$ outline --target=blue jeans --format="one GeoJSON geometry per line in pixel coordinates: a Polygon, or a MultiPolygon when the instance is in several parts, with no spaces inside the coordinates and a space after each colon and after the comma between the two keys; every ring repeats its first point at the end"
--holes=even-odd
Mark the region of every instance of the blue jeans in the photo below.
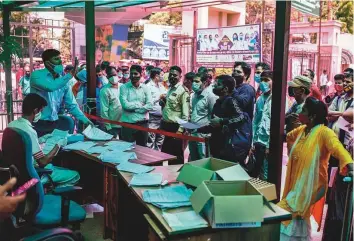
{"type": "MultiPolygon", "coordinates": [[[[190,159],[192,161],[194,161],[202,159],[206,157],[205,143],[190,141],[189,142],[190,159]]],[[[197,133],[193,133],[192,136],[197,137],[202,137],[201,135],[197,133]]]]}

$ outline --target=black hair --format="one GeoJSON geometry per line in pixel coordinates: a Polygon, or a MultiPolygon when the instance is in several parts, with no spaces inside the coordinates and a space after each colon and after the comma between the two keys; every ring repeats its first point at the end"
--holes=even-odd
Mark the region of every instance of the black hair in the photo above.
{"type": "Polygon", "coordinates": [[[245,79],[248,80],[250,76],[251,72],[251,68],[250,65],[246,64],[248,63],[242,62],[235,62],[234,67],[235,69],[237,66],[241,66],[241,68],[242,68],[245,75],[245,79]]]}
{"type": "Polygon", "coordinates": [[[153,79],[156,77],[156,76],[161,74],[161,70],[157,68],[152,68],[150,72],[150,78],[153,79]]]}
{"type": "Polygon", "coordinates": [[[64,71],[69,72],[67,71],[72,71],[74,68],[74,66],[72,65],[67,65],[64,70],[64,71]]]}
{"type": "Polygon", "coordinates": [[[344,81],[345,76],[343,75],[345,74],[337,74],[334,76],[334,80],[340,80],[344,81]]]}
{"type": "Polygon", "coordinates": [[[328,124],[327,115],[328,117],[328,110],[326,105],[321,101],[320,101],[313,97],[308,97],[307,99],[306,97],[305,105],[303,105],[307,108],[309,116],[316,116],[314,120],[314,126],[318,125],[323,124],[327,126],[328,124]]]}
{"type": "Polygon", "coordinates": [[[263,62],[260,62],[256,64],[255,67],[255,68],[262,67],[264,71],[265,70],[270,70],[270,66],[267,64],[263,62]]]}
{"type": "Polygon", "coordinates": [[[106,70],[108,66],[109,68],[110,64],[108,61],[103,61],[100,66],[101,66],[102,71],[103,70],[106,70]]]}
{"type": "Polygon", "coordinates": [[[202,66],[200,68],[199,66],[197,73],[207,73],[208,71],[208,69],[206,67],[202,66]]]}
{"type": "Polygon", "coordinates": [[[151,65],[149,65],[145,67],[146,72],[147,71],[150,71],[155,68],[151,65]]]}
{"type": "Polygon", "coordinates": [[[228,87],[228,92],[231,93],[234,91],[236,84],[236,83],[233,77],[232,77],[228,75],[221,75],[217,77],[216,80],[221,80],[224,87],[228,87]]]}
{"type": "Polygon", "coordinates": [[[102,71],[102,69],[100,65],[96,65],[95,70],[96,70],[96,74],[102,71]]]}
{"type": "Polygon", "coordinates": [[[133,70],[135,70],[141,74],[142,72],[142,67],[139,65],[132,65],[130,68],[130,72],[133,70]]]}
{"type": "Polygon", "coordinates": [[[261,73],[260,77],[263,78],[261,77],[265,78],[269,78],[273,80],[273,71],[269,70],[265,70],[261,73]]]}
{"type": "Polygon", "coordinates": [[[343,71],[346,72],[353,73],[353,69],[351,68],[347,68],[343,71]]]}
{"type": "Polygon", "coordinates": [[[59,51],[55,49],[48,49],[44,51],[41,56],[43,61],[43,62],[50,61],[51,58],[57,56],[61,55],[60,54],[60,51],[59,51]]]}
{"type": "Polygon", "coordinates": [[[111,77],[115,75],[113,75],[113,71],[114,69],[117,73],[117,69],[114,67],[110,66],[109,65],[106,69],[107,78],[109,79],[111,77]]]}
{"type": "Polygon", "coordinates": [[[182,71],[180,67],[178,66],[172,66],[170,69],[170,71],[174,70],[180,73],[181,75],[182,73],[182,71]]]}
{"type": "Polygon", "coordinates": [[[34,93],[30,93],[24,98],[22,106],[22,111],[23,115],[27,116],[32,114],[35,109],[41,109],[46,106],[47,106],[47,102],[43,97],[39,95],[34,93]]]}
{"type": "Polygon", "coordinates": [[[193,72],[189,72],[185,75],[185,79],[190,81],[194,81],[193,80],[196,75],[197,74],[193,72]]]}
{"type": "Polygon", "coordinates": [[[313,80],[315,76],[315,75],[314,71],[310,69],[305,69],[310,72],[310,78],[313,80]]]}

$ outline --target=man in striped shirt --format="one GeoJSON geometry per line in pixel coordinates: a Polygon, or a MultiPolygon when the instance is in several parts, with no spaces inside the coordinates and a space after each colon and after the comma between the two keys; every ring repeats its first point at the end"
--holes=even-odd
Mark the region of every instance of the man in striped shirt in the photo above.
{"type": "Polygon", "coordinates": [[[31,93],[26,96],[23,102],[22,108],[23,116],[20,118],[9,123],[8,127],[20,129],[28,134],[31,140],[32,146],[32,151],[34,162],[34,166],[45,168],[53,170],[52,171],[51,177],[56,186],[60,186],[61,187],[65,186],[74,185],[79,181],[80,175],[75,171],[53,166],[54,165],[50,164],[52,160],[56,155],[60,148],[60,147],[57,143],[55,146],[48,154],[44,154],[40,145],[36,131],[33,128],[32,123],[36,123],[40,119],[42,110],[47,104],[46,100],[42,97],[36,94],[31,93]]]}

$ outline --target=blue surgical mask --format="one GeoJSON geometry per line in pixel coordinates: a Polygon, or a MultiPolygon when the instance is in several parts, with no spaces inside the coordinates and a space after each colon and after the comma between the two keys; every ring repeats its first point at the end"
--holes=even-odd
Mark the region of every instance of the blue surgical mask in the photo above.
{"type": "Polygon", "coordinates": [[[270,91],[270,87],[268,82],[263,82],[265,81],[261,82],[259,88],[260,86],[260,90],[263,92],[261,93],[266,93],[270,91]]]}
{"type": "Polygon", "coordinates": [[[254,78],[255,82],[259,84],[261,81],[260,74],[255,74],[254,78]]]}
{"type": "Polygon", "coordinates": [[[117,74],[118,78],[122,78],[123,77],[123,73],[119,73],[117,74]]]}
{"type": "Polygon", "coordinates": [[[199,83],[193,82],[192,85],[192,89],[195,93],[199,92],[199,91],[201,87],[201,83],[199,83]]]}
{"type": "Polygon", "coordinates": [[[123,77],[126,79],[128,79],[130,76],[129,72],[128,74],[123,74],[123,77]]]}
{"type": "Polygon", "coordinates": [[[63,66],[64,65],[55,65],[53,71],[54,69],[54,72],[58,74],[62,74],[64,69],[63,66]]]}
{"type": "Polygon", "coordinates": [[[40,120],[41,116],[41,112],[38,112],[35,116],[33,122],[34,123],[36,123],[40,120]]]}

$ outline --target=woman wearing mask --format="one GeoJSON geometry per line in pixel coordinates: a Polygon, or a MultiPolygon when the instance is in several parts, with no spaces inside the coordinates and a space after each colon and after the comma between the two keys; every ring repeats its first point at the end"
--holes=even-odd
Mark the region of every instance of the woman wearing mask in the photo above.
{"type": "Polygon", "coordinates": [[[312,97],[308,97],[299,116],[300,120],[303,125],[290,132],[287,136],[288,151],[290,149],[289,159],[283,197],[277,205],[292,213],[293,219],[282,223],[281,228],[281,241],[285,241],[289,240],[294,241],[298,240],[303,241],[311,240],[311,235],[310,216],[313,215],[320,228],[323,210],[324,200],[328,185],[328,177],[327,168],[329,159],[331,155],[336,157],[339,161],[339,170],[342,175],[353,176],[353,161],[351,156],[345,149],[334,132],[326,126],[328,113],[327,108],[323,102],[319,101],[312,97]]]}

